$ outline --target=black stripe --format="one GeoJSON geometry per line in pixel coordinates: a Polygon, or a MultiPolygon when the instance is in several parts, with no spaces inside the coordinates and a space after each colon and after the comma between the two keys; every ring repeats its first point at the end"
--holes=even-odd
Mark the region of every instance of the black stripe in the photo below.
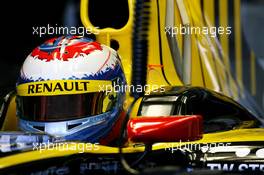
{"type": "Polygon", "coordinates": [[[204,0],[200,0],[200,4],[202,13],[204,13],[204,0]]]}
{"type": "Polygon", "coordinates": [[[228,43],[229,41],[229,56],[230,64],[231,74],[232,74],[234,78],[236,78],[235,59],[235,42],[234,25],[235,18],[234,13],[234,1],[232,0],[228,0],[228,26],[231,27],[231,31],[232,31],[230,35],[229,36],[228,43]]]}

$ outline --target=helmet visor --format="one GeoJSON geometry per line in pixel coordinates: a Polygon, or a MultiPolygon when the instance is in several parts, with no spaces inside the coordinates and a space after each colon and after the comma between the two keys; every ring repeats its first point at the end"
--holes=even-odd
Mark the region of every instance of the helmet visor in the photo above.
{"type": "Polygon", "coordinates": [[[33,121],[61,121],[66,120],[75,119],[97,115],[106,112],[110,111],[114,106],[116,102],[116,94],[103,92],[93,92],[91,93],[80,94],[68,95],[44,96],[17,96],[16,101],[17,99],[17,109],[18,115],[21,119],[33,121]]]}

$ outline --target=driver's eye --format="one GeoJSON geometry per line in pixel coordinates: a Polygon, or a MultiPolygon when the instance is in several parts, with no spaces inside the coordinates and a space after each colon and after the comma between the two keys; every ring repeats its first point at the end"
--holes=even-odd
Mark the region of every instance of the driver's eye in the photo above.
{"type": "Polygon", "coordinates": [[[112,94],[108,96],[109,100],[114,100],[114,96],[112,94]]]}
{"type": "Polygon", "coordinates": [[[116,102],[117,94],[114,92],[109,92],[111,93],[106,96],[105,97],[103,101],[103,109],[102,107],[103,112],[106,112],[112,109],[114,106],[116,102]]]}

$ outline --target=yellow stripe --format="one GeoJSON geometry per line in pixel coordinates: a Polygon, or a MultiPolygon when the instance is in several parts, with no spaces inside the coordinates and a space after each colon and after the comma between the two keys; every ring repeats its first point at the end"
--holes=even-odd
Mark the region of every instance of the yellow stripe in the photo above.
{"type": "MultiPolygon", "coordinates": [[[[39,150],[33,148],[34,151],[23,152],[14,154],[0,158],[0,167],[1,169],[14,166],[25,163],[29,163],[34,161],[43,160],[51,158],[55,158],[68,156],[73,155],[77,155],[81,152],[92,154],[99,156],[103,154],[118,154],[118,147],[113,147],[98,145],[92,145],[89,143],[74,143],[66,142],[61,144],[59,143],[56,144],[60,146],[49,147],[42,147],[37,149],[39,150]]],[[[153,150],[168,149],[174,149],[180,146],[184,146],[184,145],[188,144],[188,146],[198,144],[200,143],[215,147],[215,143],[222,143],[218,146],[224,146],[222,145],[234,142],[264,141],[264,134],[259,134],[264,132],[264,128],[257,128],[255,129],[238,129],[222,132],[213,133],[209,134],[204,134],[202,139],[192,142],[183,142],[161,143],[157,143],[153,145],[153,150]]],[[[145,151],[143,146],[138,147],[130,146],[122,149],[124,153],[130,153],[141,152],[145,151]]]]}
{"type": "Polygon", "coordinates": [[[235,39],[235,43],[236,67],[236,75],[238,82],[239,85],[241,90],[241,94],[243,92],[242,77],[242,54],[241,35],[241,27],[240,10],[240,0],[234,0],[234,10],[235,12],[234,17],[235,17],[234,21],[234,25],[235,29],[234,28],[235,39]]]}
{"type": "Polygon", "coordinates": [[[204,12],[205,17],[206,21],[209,26],[215,26],[215,20],[214,9],[215,1],[213,0],[203,0],[204,12]]]}
{"type": "MultiPolygon", "coordinates": [[[[220,26],[225,28],[228,27],[228,4],[227,0],[223,0],[219,1],[219,7],[220,7],[219,11],[220,15],[219,20],[220,24],[219,24],[220,26]]],[[[227,70],[230,70],[229,55],[229,50],[228,35],[224,34],[225,35],[220,35],[220,42],[221,42],[224,54],[224,56],[223,60],[227,70]]]]}
{"type": "Polygon", "coordinates": [[[17,94],[20,96],[47,96],[60,95],[75,94],[79,94],[91,92],[96,92],[109,90],[112,86],[112,81],[104,80],[51,80],[47,81],[33,82],[22,84],[17,86],[17,94]]]}
{"type": "Polygon", "coordinates": [[[256,95],[256,67],[255,62],[256,64],[255,56],[253,52],[254,51],[251,51],[250,56],[250,66],[251,70],[250,68],[251,72],[251,91],[252,95],[256,95]]]}

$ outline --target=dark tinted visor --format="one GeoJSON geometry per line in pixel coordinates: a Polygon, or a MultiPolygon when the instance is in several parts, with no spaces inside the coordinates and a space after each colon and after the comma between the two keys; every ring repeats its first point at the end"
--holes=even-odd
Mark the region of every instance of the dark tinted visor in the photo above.
{"type": "Polygon", "coordinates": [[[106,92],[95,92],[91,93],[79,94],[69,95],[47,96],[17,96],[17,105],[18,113],[19,117],[26,120],[35,121],[60,121],[85,117],[97,115],[111,110],[116,102],[116,97],[114,94],[110,94],[106,95],[106,92]]]}

